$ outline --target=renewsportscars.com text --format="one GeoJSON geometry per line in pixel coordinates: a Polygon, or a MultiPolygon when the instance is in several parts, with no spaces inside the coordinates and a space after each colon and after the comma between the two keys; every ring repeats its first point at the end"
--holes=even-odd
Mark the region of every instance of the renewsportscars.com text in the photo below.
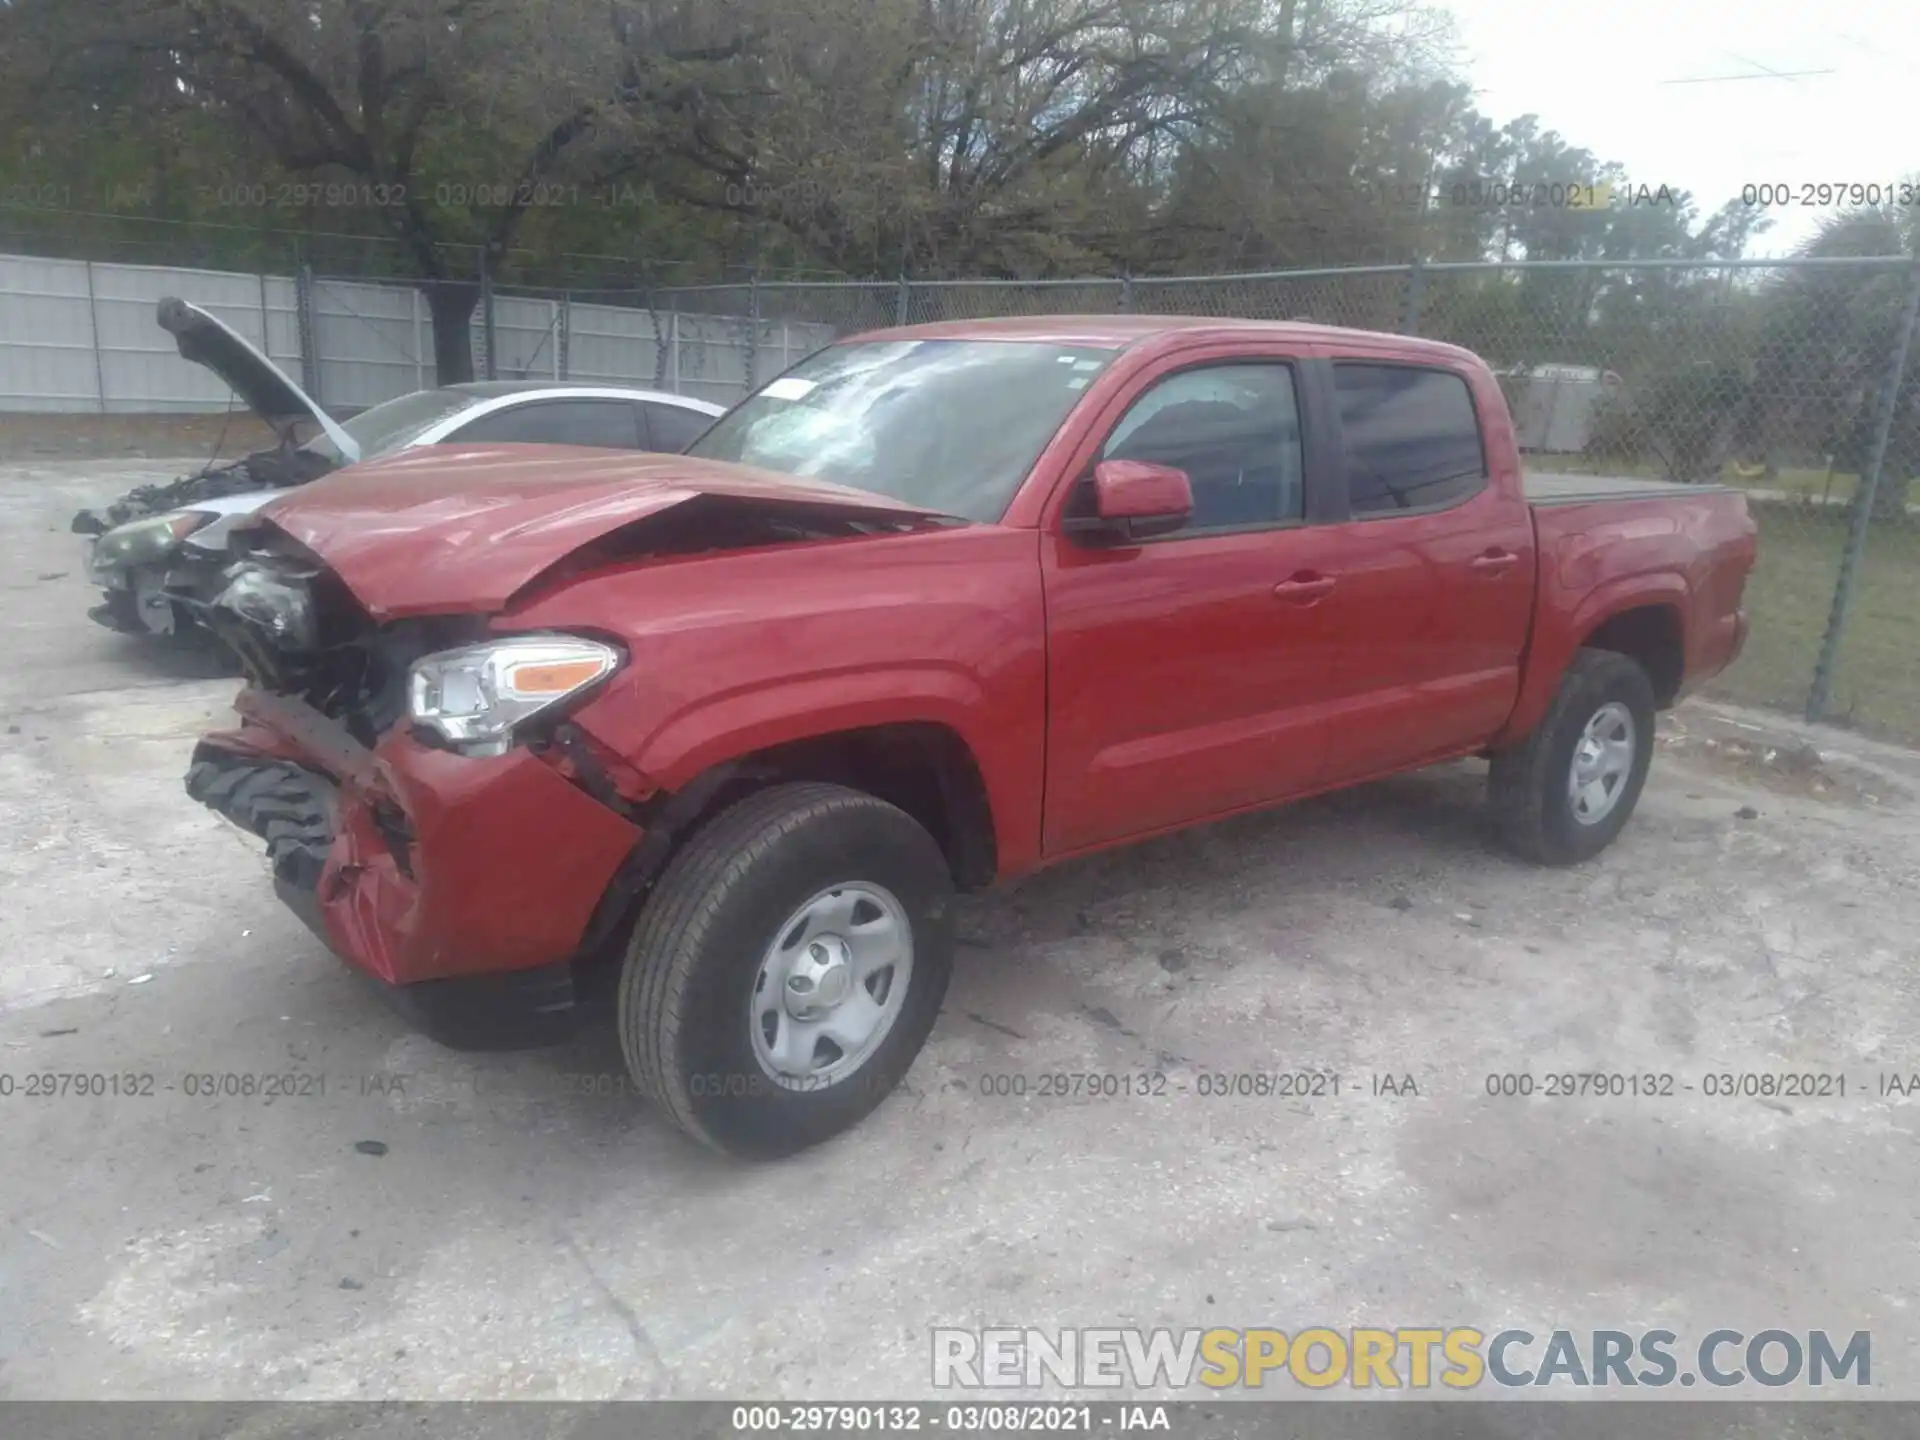
{"type": "Polygon", "coordinates": [[[1351,1387],[1357,1389],[1470,1389],[1482,1386],[1602,1388],[1866,1387],[1872,1383],[1870,1332],[1714,1329],[1692,1342],[1669,1330],[1483,1330],[1469,1327],[1307,1328],[1290,1333],[1268,1328],[1216,1329],[933,1329],[932,1384],[943,1389],[1184,1389],[1195,1384],[1216,1390],[1351,1387]]]}

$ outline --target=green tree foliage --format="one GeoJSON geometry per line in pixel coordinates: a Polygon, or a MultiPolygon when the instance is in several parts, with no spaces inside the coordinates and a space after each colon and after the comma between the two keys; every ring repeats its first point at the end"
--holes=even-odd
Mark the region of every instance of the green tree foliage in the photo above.
{"type": "MultiPolygon", "coordinates": [[[[318,268],[416,277],[430,296],[442,375],[469,373],[466,334],[480,276],[577,287],[717,277],[731,267],[808,268],[858,276],[1162,274],[1415,260],[1705,258],[1740,254],[1757,211],[1699,215],[1690,197],[1647,185],[1526,117],[1501,125],[1478,113],[1452,69],[1447,17],[1408,0],[736,0],[92,0],[0,0],[0,182],[54,183],[53,206],[0,212],[1,237],[66,253],[263,265],[291,231],[318,268]],[[578,254],[610,257],[583,274],[578,254]]],[[[1694,271],[1434,277],[1426,308],[1447,333],[1509,366],[1586,361],[1681,369],[1711,351],[1738,308],[1694,271]]]]}
{"type": "MultiPolygon", "coordinates": [[[[1824,463],[1827,456],[1839,471],[1859,473],[1867,461],[1875,425],[1877,403],[1897,340],[1909,275],[1896,266],[1864,271],[1852,268],[1787,270],[1766,292],[1748,401],[1742,417],[1749,447],[1766,455],[1770,462],[1824,463]]],[[[1861,208],[1838,215],[1799,250],[1807,258],[1908,255],[1920,263],[1920,210],[1861,208]]],[[[1920,468],[1920,353],[1910,353],[1895,404],[1881,481],[1875,499],[1877,512],[1903,515],[1914,471],[1920,468]]]]}

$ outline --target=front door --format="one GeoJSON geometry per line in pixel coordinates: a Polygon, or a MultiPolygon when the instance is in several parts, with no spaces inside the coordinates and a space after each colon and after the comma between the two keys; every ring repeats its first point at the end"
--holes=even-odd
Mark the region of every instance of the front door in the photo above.
{"type": "MultiPolygon", "coordinates": [[[[1179,532],[1126,546],[1100,546],[1053,528],[1042,540],[1049,640],[1049,731],[1043,847],[1051,855],[1092,847],[1286,797],[1312,787],[1319,778],[1329,661],[1325,578],[1315,568],[1316,532],[1308,528],[1299,374],[1288,358],[1198,364],[1150,378],[1109,430],[1097,457],[1172,465],[1188,473],[1194,497],[1193,517],[1179,532]]],[[[1066,506],[1070,515],[1091,489],[1085,478],[1066,506]]]]}

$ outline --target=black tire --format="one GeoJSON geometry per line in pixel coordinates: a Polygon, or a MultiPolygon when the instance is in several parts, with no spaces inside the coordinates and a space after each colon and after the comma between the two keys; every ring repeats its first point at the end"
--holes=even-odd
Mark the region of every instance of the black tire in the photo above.
{"type": "Polygon", "coordinates": [[[274,876],[308,887],[316,886],[334,837],[331,800],[334,784],[313,772],[283,762],[246,759],[203,750],[197,752],[184,780],[187,794],[265,841],[274,876]]]}
{"type": "Polygon", "coordinates": [[[931,836],[905,812],[870,795],[826,783],[795,783],[763,789],[736,803],[698,830],[668,864],[636,922],[619,983],[618,1024],[623,1053],[636,1086],[657,1100],[680,1129],[717,1150],[745,1158],[774,1159],[820,1143],[862,1120],[900,1082],[933,1028],[951,974],[953,882],[945,858],[931,836]],[[891,1028],[859,1069],[835,1083],[812,1089],[787,1089],[771,1080],[754,1053],[748,1016],[761,961],[786,918],[824,889],[860,881],[881,885],[898,899],[910,924],[914,946],[906,996],[891,1028]]]}
{"type": "Polygon", "coordinates": [[[1491,757],[1490,790],[1495,825],[1504,844],[1522,857],[1544,865],[1568,865],[1591,858],[1613,841],[1630,818],[1645,782],[1652,755],[1656,706],[1652,684],[1645,670],[1629,657],[1609,650],[1578,650],[1545,717],[1525,742],[1491,757]],[[1576,748],[1589,722],[1606,704],[1623,704],[1633,720],[1634,746],[1630,769],[1611,809],[1595,823],[1584,823],[1577,817],[1568,786],[1576,748]]]}

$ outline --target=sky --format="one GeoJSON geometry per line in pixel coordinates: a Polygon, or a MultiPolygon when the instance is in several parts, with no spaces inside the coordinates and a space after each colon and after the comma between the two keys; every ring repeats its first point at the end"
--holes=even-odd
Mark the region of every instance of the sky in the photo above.
{"type": "MultiPolygon", "coordinates": [[[[1570,143],[1625,166],[1632,186],[1666,184],[1691,190],[1703,215],[1740,196],[1745,184],[1882,183],[1920,175],[1920,0],[1587,0],[1442,0],[1456,22],[1460,68],[1477,93],[1476,108],[1499,124],[1532,112],[1570,143]],[[1768,73],[1827,72],[1787,78],[1712,79],[1768,73]]],[[[1814,233],[1824,211],[1792,205],[1767,209],[1775,224],[1749,247],[1754,256],[1785,254],[1814,233]]]]}

